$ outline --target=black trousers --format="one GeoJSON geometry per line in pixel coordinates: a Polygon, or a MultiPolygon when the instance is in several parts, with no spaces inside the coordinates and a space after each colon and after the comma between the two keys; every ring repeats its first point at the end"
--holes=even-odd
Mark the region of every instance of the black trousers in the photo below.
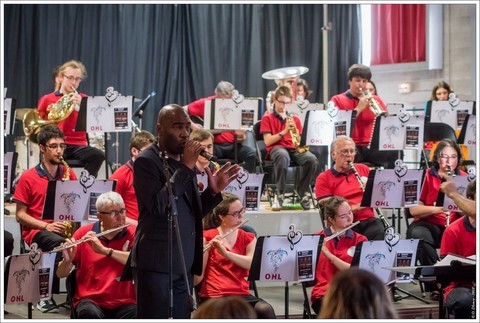
{"type": "MultiPolygon", "coordinates": [[[[32,243],[36,243],[43,252],[50,251],[65,241],[66,239],[57,234],[46,230],[42,230],[36,234],[32,240],[32,243]]],[[[53,275],[52,289],[52,293],[59,294],[59,278],[55,275],[58,265],[62,258],[62,253],[57,251],[56,255],[54,268],[53,275]]]]}
{"type": "Polygon", "coordinates": [[[87,299],[86,299],[79,302],[75,309],[76,315],[78,319],[135,319],[136,317],[137,308],[136,304],[126,304],[116,308],[112,309],[107,309],[99,306],[87,299]]]}
{"type": "Polygon", "coordinates": [[[85,169],[92,175],[96,177],[98,176],[98,172],[102,164],[105,159],[104,153],[100,150],[96,148],[88,146],[81,146],[67,145],[67,148],[65,149],[64,156],[65,159],[71,159],[80,160],[86,164],[85,169]]]}

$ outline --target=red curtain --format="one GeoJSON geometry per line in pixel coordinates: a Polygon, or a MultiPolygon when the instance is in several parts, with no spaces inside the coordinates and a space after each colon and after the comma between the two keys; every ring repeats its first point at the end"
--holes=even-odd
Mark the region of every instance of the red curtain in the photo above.
{"type": "Polygon", "coordinates": [[[371,65],[417,62],[426,61],[426,4],[379,4],[371,6],[372,22],[372,42],[371,65]]]}

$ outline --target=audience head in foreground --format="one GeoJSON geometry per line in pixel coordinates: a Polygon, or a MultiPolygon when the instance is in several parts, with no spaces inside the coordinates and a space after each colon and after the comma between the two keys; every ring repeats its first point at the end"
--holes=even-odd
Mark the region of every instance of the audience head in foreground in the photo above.
{"type": "Polygon", "coordinates": [[[396,319],[397,315],[390,297],[383,282],[371,272],[357,268],[349,268],[351,269],[341,271],[336,274],[324,299],[322,307],[318,319],[396,319]]]}
{"type": "Polygon", "coordinates": [[[198,309],[194,312],[193,317],[195,319],[256,319],[257,317],[256,313],[252,306],[250,306],[248,302],[241,297],[233,296],[228,297],[212,298],[201,304],[198,309]]]}

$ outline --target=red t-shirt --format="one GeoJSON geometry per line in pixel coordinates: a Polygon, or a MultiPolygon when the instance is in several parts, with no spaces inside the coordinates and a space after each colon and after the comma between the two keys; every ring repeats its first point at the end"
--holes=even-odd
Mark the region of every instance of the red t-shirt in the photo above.
{"type": "MultiPolygon", "coordinates": [[[[136,298],[135,289],[132,281],[119,281],[119,277],[121,277],[125,266],[112,258],[107,256],[95,253],[89,243],[82,243],[77,245],[74,261],[77,270],[76,274],[77,288],[74,298],[74,306],[77,306],[80,300],[84,299],[88,299],[100,306],[109,309],[113,309],[126,304],[132,304],[136,303],[136,298]]],[[[126,251],[131,250],[134,241],[136,226],[130,225],[118,233],[112,240],[108,240],[103,237],[99,237],[100,242],[105,246],[112,249],[126,251]]],[[[77,240],[81,239],[87,232],[92,231],[96,233],[100,233],[99,221],[81,227],[74,233],[73,238],[77,240]]]]}
{"type": "MultiPolygon", "coordinates": [[[[437,201],[440,190],[440,186],[442,182],[442,179],[438,173],[438,170],[434,167],[432,167],[427,170],[427,173],[424,180],[420,197],[420,201],[424,203],[424,205],[429,206],[433,206],[437,201]]],[[[443,213],[434,214],[420,219],[420,218],[415,217],[413,221],[424,221],[432,223],[437,225],[444,226],[446,225],[446,213],[442,212],[443,213]]],[[[450,223],[454,222],[457,219],[462,216],[461,213],[455,212],[450,212],[450,223]]],[[[465,176],[467,175],[465,172],[456,170],[457,175],[465,176]]]]}
{"type": "MultiPolygon", "coordinates": [[[[286,120],[283,120],[279,114],[273,111],[273,113],[265,114],[262,118],[260,126],[260,133],[263,134],[270,133],[272,136],[282,131],[285,127],[286,120]]],[[[275,147],[279,146],[288,149],[295,149],[295,145],[292,140],[290,132],[287,132],[281,139],[272,145],[266,147],[268,153],[275,147]]],[[[292,116],[300,135],[302,133],[303,129],[300,119],[295,115],[289,115],[292,116]]]]}
{"type": "MultiPolygon", "coordinates": [[[[359,114],[357,114],[351,134],[351,137],[355,143],[359,146],[367,146],[370,142],[373,130],[375,116],[371,109],[367,107],[359,114]]],[[[349,90],[347,92],[336,95],[332,97],[330,101],[332,101],[337,108],[341,110],[354,110],[357,106],[359,102],[358,98],[352,96],[349,90]]],[[[371,95],[379,104],[381,108],[385,111],[387,111],[386,105],[384,103],[377,95],[371,95]]]]}
{"type": "MultiPolygon", "coordinates": [[[[315,194],[317,199],[321,199],[334,196],[341,196],[348,200],[350,205],[360,205],[364,193],[360,186],[358,181],[355,176],[354,173],[349,171],[347,174],[337,172],[332,166],[330,169],[320,174],[315,181],[315,194]]],[[[354,212],[354,221],[366,220],[375,216],[372,208],[364,208],[364,209],[354,212]]],[[[354,164],[358,172],[361,177],[368,177],[370,170],[365,164],[354,164]]]]}
{"type": "MultiPolygon", "coordinates": [[[[54,220],[46,220],[42,219],[43,211],[47,189],[49,181],[47,174],[43,168],[38,163],[38,165],[24,172],[21,176],[16,187],[13,199],[15,203],[21,204],[27,207],[27,214],[36,219],[44,221],[46,223],[52,223],[54,220]]],[[[27,244],[31,244],[34,237],[40,230],[27,227],[22,225],[22,237],[27,244]]],[[[54,180],[61,180],[65,170],[63,165],[59,165],[59,170],[54,180]]],[[[76,174],[71,169],[70,172],[69,180],[77,180],[76,174]]]]}
{"type": "MultiPolygon", "coordinates": [[[[450,253],[461,256],[468,257],[476,254],[476,237],[477,235],[475,227],[472,226],[467,215],[447,227],[444,232],[442,237],[440,249],[440,255],[445,256],[450,253]]],[[[445,288],[444,298],[451,292],[452,289],[458,287],[464,287],[471,288],[472,286],[471,281],[455,281],[445,288]]]]}
{"type": "MultiPolygon", "coordinates": [[[[249,289],[249,282],[244,278],[248,276],[249,271],[238,266],[228,259],[219,254],[213,247],[212,247],[205,270],[204,277],[201,287],[200,294],[202,298],[221,297],[231,295],[246,295],[250,294],[249,289]]],[[[231,252],[241,255],[245,255],[247,246],[255,239],[255,234],[239,229],[236,241],[231,252]]],[[[218,228],[208,230],[204,231],[204,238],[208,242],[219,234],[218,228]]]]}
{"type": "MultiPolygon", "coordinates": [[[[351,230],[348,230],[343,238],[335,238],[329,241],[324,242],[329,251],[334,255],[347,263],[351,263],[354,255],[356,245],[363,241],[369,240],[364,236],[351,230]]],[[[329,285],[334,275],[340,270],[321,252],[318,259],[315,274],[316,283],[311,292],[311,298],[312,302],[325,295],[329,287],[329,285]]],[[[332,233],[329,228],[316,233],[314,233],[330,236],[332,233]]]]}
{"type": "MultiPolygon", "coordinates": [[[[88,145],[86,133],[85,131],[75,131],[75,129],[79,113],[74,109],[68,118],[61,122],[56,125],[64,132],[65,138],[65,143],[69,145],[84,146],[88,145]]],[[[48,121],[47,117],[48,113],[47,109],[49,105],[57,102],[63,95],[59,91],[45,95],[39,99],[38,104],[38,111],[41,118],[48,121]]],[[[80,94],[83,98],[88,96],[82,93],[80,94]]]]}
{"type": "Polygon", "coordinates": [[[116,180],[115,191],[121,195],[124,201],[127,211],[127,217],[138,221],[138,205],[134,187],[133,186],[133,161],[129,160],[126,164],[123,165],[114,172],[109,178],[109,180],[116,180]]]}

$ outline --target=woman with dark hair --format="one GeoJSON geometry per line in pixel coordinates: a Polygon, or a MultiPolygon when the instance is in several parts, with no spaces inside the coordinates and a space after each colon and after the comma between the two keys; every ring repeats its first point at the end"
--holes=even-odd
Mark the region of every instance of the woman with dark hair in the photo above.
{"type": "Polygon", "coordinates": [[[439,259],[435,248],[439,248],[443,233],[448,222],[452,222],[459,218],[459,213],[453,212],[445,213],[442,206],[437,206],[438,201],[443,202],[444,194],[440,192],[440,185],[452,175],[468,175],[464,172],[459,170],[458,166],[460,165],[462,158],[462,154],[458,145],[450,139],[443,139],[437,146],[434,152],[432,163],[433,165],[427,170],[422,189],[418,206],[410,207],[410,212],[414,219],[407,231],[406,237],[409,239],[423,239],[423,249],[419,254],[418,258],[421,265],[432,265],[439,259]]]}
{"type": "Polygon", "coordinates": [[[320,319],[396,319],[397,315],[392,302],[391,297],[382,281],[371,272],[357,268],[353,268],[339,272],[333,279],[331,285],[324,299],[324,304],[318,317],[320,319]]]}
{"type": "Polygon", "coordinates": [[[378,95],[378,93],[375,83],[371,80],[370,79],[367,83],[366,88],[370,93],[370,94],[374,95],[378,95]]]}
{"type": "Polygon", "coordinates": [[[250,294],[249,283],[245,278],[249,273],[257,240],[254,234],[237,227],[242,223],[245,210],[238,196],[224,191],[222,195],[223,201],[208,215],[204,225],[204,245],[211,244],[210,248],[204,251],[202,276],[195,276],[195,285],[200,284],[200,303],[209,299],[230,296],[239,296],[246,300],[254,309],[259,319],[272,319],[276,318],[273,307],[265,301],[250,294]]]}
{"type": "Polygon", "coordinates": [[[298,78],[296,82],[296,91],[297,97],[301,95],[304,99],[308,99],[312,92],[309,88],[308,82],[304,79],[300,78],[298,78]]]}
{"type": "Polygon", "coordinates": [[[247,301],[240,297],[234,296],[227,297],[217,298],[212,298],[201,304],[198,309],[194,312],[193,317],[195,319],[256,319],[257,317],[256,313],[247,301]]]}
{"type": "MultiPolygon", "coordinates": [[[[330,287],[330,283],[336,273],[343,270],[349,269],[354,253],[357,244],[363,241],[367,241],[366,237],[349,229],[337,237],[323,243],[320,255],[317,262],[315,277],[316,283],[311,292],[312,309],[318,314],[322,305],[322,301],[323,297],[330,287]]],[[[323,235],[327,238],[332,235],[345,229],[351,225],[353,221],[353,214],[351,206],[345,198],[337,196],[333,196],[322,205],[322,211],[327,221],[328,228],[317,233],[323,235]]]]}

